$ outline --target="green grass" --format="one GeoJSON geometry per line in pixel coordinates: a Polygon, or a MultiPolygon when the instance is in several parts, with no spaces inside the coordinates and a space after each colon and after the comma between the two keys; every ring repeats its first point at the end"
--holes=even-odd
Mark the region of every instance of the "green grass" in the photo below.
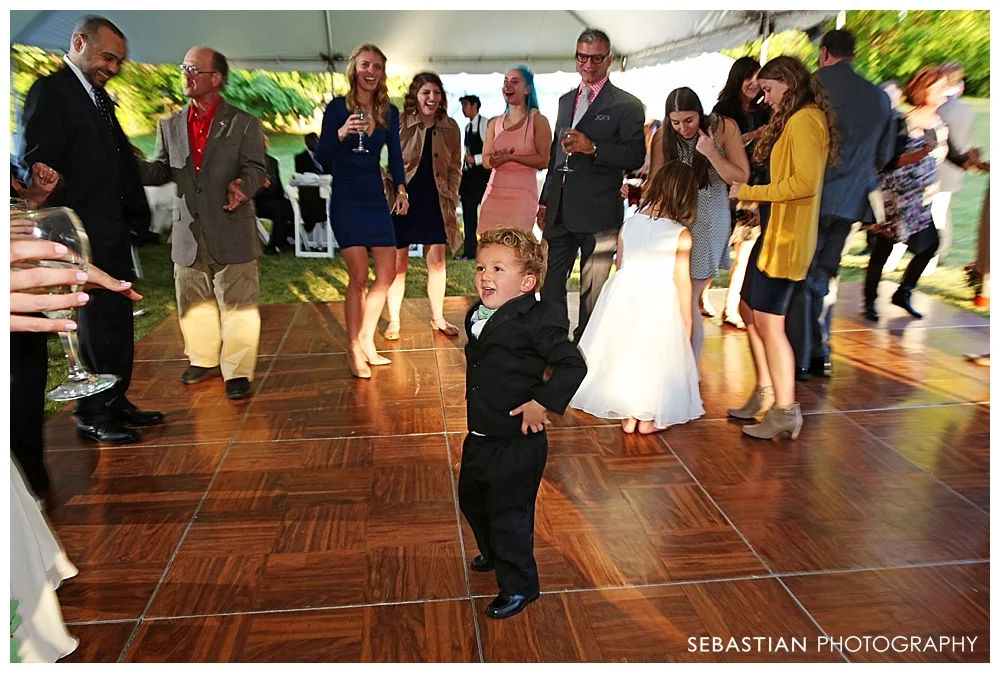
{"type": "MultiPolygon", "coordinates": [[[[953,197],[954,239],[947,266],[920,280],[918,289],[968,310],[987,315],[989,311],[972,306],[973,291],[965,282],[964,266],[974,260],[980,213],[988,182],[988,175],[967,175],[962,190],[953,197]]],[[[344,300],[348,276],[341,256],[331,259],[299,258],[286,254],[278,257],[261,257],[261,303],[329,302],[344,300]]],[[[140,305],[146,313],[136,319],[135,334],[137,341],[176,308],[169,245],[140,248],[140,256],[145,276],[136,286],[144,298],[140,305]]],[[[271,153],[278,158],[283,179],[287,180],[293,170],[294,156],[304,148],[301,135],[273,134],[269,136],[271,153]]],[[[474,263],[448,260],[446,294],[456,296],[474,295],[474,263]]],[[[974,141],[989,157],[989,100],[967,99],[977,112],[974,141]]],[[[422,258],[411,258],[405,297],[416,298],[426,297],[426,267],[422,258]]],[[[50,369],[50,386],[64,378],[67,370],[64,354],[57,337],[49,341],[50,369]]],[[[866,256],[848,254],[843,261],[841,278],[844,283],[863,279],[868,260],[866,256]]],[[[153,150],[154,135],[134,137],[135,144],[148,154],[153,150]]],[[[713,287],[725,287],[728,283],[728,272],[722,271],[713,283],[713,287]]],[[[864,236],[860,233],[852,242],[852,253],[864,248],[864,236]]],[[[578,265],[570,278],[569,290],[579,290],[578,265]]],[[[47,402],[47,413],[51,415],[63,405],[47,402]]],[[[899,281],[901,271],[885,276],[890,280],[899,281]]]]}

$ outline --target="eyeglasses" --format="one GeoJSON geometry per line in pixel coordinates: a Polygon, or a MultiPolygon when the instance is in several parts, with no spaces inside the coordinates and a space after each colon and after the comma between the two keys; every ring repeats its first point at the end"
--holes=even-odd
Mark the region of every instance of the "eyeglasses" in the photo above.
{"type": "Polygon", "coordinates": [[[595,64],[601,64],[604,60],[610,56],[610,52],[603,54],[584,54],[579,52],[575,54],[576,60],[579,64],[585,64],[588,59],[595,64]]]}
{"type": "Polygon", "coordinates": [[[219,72],[217,71],[200,71],[197,67],[185,64],[182,64],[178,66],[179,71],[186,75],[190,75],[192,77],[197,77],[203,74],[211,74],[219,72]]]}

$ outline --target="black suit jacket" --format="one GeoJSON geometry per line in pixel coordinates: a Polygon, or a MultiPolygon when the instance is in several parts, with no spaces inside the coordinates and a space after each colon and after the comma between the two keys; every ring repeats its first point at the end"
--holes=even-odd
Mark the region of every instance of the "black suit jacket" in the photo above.
{"type": "Polygon", "coordinates": [[[561,203],[563,210],[563,222],[568,230],[575,233],[597,233],[619,228],[624,219],[624,205],[620,190],[625,173],[641,167],[645,161],[644,112],[639,99],[607,82],[575,128],[598,145],[596,155],[573,154],[568,165],[575,172],[563,173],[555,170],[563,161],[559,130],[570,128],[577,88],[560,97],[555,136],[550,153],[550,161],[539,203],[546,206],[546,226],[552,226],[561,203]]]}
{"type": "Polygon", "coordinates": [[[295,172],[301,174],[305,173],[324,174],[329,173],[324,169],[318,169],[307,151],[303,151],[303,152],[294,156],[295,172]]]}
{"type": "Polygon", "coordinates": [[[92,99],[72,70],[65,66],[58,71],[35,82],[29,91],[23,109],[23,141],[18,153],[22,170],[29,169],[36,162],[43,162],[61,174],[62,181],[45,205],[71,207],[81,219],[89,237],[93,262],[116,278],[132,279],[130,244],[131,230],[148,230],[149,209],[139,176],[137,161],[128,139],[115,118],[113,131],[109,130],[92,99]]]}
{"type": "Polygon", "coordinates": [[[521,437],[522,415],[510,417],[510,411],[533,399],[554,413],[562,414],[586,376],[587,366],[577,347],[569,341],[565,321],[551,305],[538,302],[533,295],[523,295],[504,304],[488,321],[477,339],[472,333],[472,318],[482,302],[477,302],[466,316],[465,325],[469,341],[465,349],[467,364],[466,398],[468,426],[470,430],[492,437],[521,437]],[[543,374],[550,365],[553,370],[547,381],[543,374]]]}
{"type": "Polygon", "coordinates": [[[280,176],[278,160],[274,157],[270,155],[266,155],[266,164],[267,176],[271,184],[267,187],[262,187],[255,196],[255,200],[262,199],[270,200],[287,198],[283,189],[280,176]]]}

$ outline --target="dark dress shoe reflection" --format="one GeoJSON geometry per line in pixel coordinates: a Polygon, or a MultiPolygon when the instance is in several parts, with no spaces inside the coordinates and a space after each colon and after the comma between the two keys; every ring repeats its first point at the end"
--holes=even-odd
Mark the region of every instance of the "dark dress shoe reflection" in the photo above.
{"type": "Polygon", "coordinates": [[[809,371],[811,375],[829,379],[832,375],[832,364],[829,358],[812,358],[809,371]]]}
{"type": "Polygon", "coordinates": [[[250,396],[251,390],[249,378],[244,377],[226,380],[226,393],[228,398],[232,400],[237,400],[244,399],[250,396]]]}
{"type": "Polygon", "coordinates": [[[905,310],[915,319],[922,319],[923,315],[913,308],[911,302],[911,294],[909,290],[898,289],[893,295],[891,299],[891,303],[905,310]]]}
{"type": "Polygon", "coordinates": [[[486,559],[482,554],[479,554],[470,562],[470,566],[473,571],[480,572],[488,572],[494,570],[494,564],[486,559]]]}
{"type": "Polygon", "coordinates": [[[82,439],[88,439],[105,444],[122,444],[138,442],[141,438],[140,434],[135,430],[113,421],[86,422],[77,420],[77,434],[82,439]]]}
{"type": "Polygon", "coordinates": [[[157,411],[142,411],[135,407],[125,410],[113,410],[113,420],[126,426],[131,427],[145,427],[159,425],[164,422],[164,413],[157,411]]]}
{"type": "Polygon", "coordinates": [[[501,591],[499,595],[492,601],[486,609],[486,615],[491,618],[496,619],[502,619],[511,617],[518,614],[525,609],[526,606],[539,598],[538,592],[531,596],[526,596],[515,594],[510,596],[505,592],[501,591]]]}
{"type": "Polygon", "coordinates": [[[186,384],[193,384],[198,383],[211,376],[221,375],[221,371],[218,366],[209,368],[191,365],[181,374],[181,381],[186,384]]]}

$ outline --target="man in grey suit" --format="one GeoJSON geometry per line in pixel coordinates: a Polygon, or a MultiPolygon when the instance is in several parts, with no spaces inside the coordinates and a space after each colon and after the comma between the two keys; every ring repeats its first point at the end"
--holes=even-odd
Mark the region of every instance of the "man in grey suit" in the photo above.
{"type": "MultiPolygon", "coordinates": [[[[947,78],[948,86],[947,94],[948,99],[938,110],[938,114],[948,128],[948,142],[951,151],[958,155],[965,155],[972,149],[972,135],[975,118],[975,112],[970,106],[961,100],[964,90],[964,70],[958,63],[950,62],[942,65],[939,69],[947,78]]],[[[952,229],[951,202],[953,194],[961,189],[963,181],[965,169],[946,160],[939,165],[940,191],[933,196],[932,213],[935,225],[939,231],[940,241],[936,256],[930,263],[924,273],[932,272],[938,263],[944,263],[952,242],[952,229]]]]}
{"type": "Polygon", "coordinates": [[[806,278],[795,286],[786,320],[786,331],[795,353],[798,380],[806,380],[812,375],[830,377],[831,371],[829,337],[841,257],[853,224],[859,221],[873,222],[868,196],[878,185],[878,173],[892,157],[896,133],[896,123],[887,94],[853,70],[855,39],[851,33],[843,29],[826,32],[820,42],[820,67],[817,74],[835,111],[839,136],[839,163],[826,169],[821,203],[816,251],[806,278]]]}
{"type": "Polygon", "coordinates": [[[579,321],[573,340],[579,341],[603,287],[609,276],[618,235],[624,216],[624,203],[619,193],[625,173],[640,167],[645,161],[644,118],[642,103],[635,97],[609,83],[608,74],[613,58],[610,40],[601,30],[587,29],[579,36],[576,48],[576,66],[582,80],[580,86],[560,97],[556,127],[547,174],[540,198],[537,222],[549,247],[547,281],[541,289],[541,299],[560,306],[569,323],[566,284],[579,251],[581,259],[581,279],[579,321]],[[558,172],[568,153],[571,172],[558,172]]]}
{"type": "Polygon", "coordinates": [[[191,102],[176,114],[159,123],[154,160],[140,165],[144,185],[159,185],[173,180],[177,186],[178,200],[172,234],[172,256],[180,324],[190,365],[180,378],[187,384],[198,383],[221,369],[229,399],[249,397],[260,335],[258,258],[260,251],[253,198],[267,177],[263,128],[259,119],[225,102],[220,95],[228,79],[228,63],[223,55],[204,46],[189,49],[180,68],[184,77],[184,92],[191,102]]]}

